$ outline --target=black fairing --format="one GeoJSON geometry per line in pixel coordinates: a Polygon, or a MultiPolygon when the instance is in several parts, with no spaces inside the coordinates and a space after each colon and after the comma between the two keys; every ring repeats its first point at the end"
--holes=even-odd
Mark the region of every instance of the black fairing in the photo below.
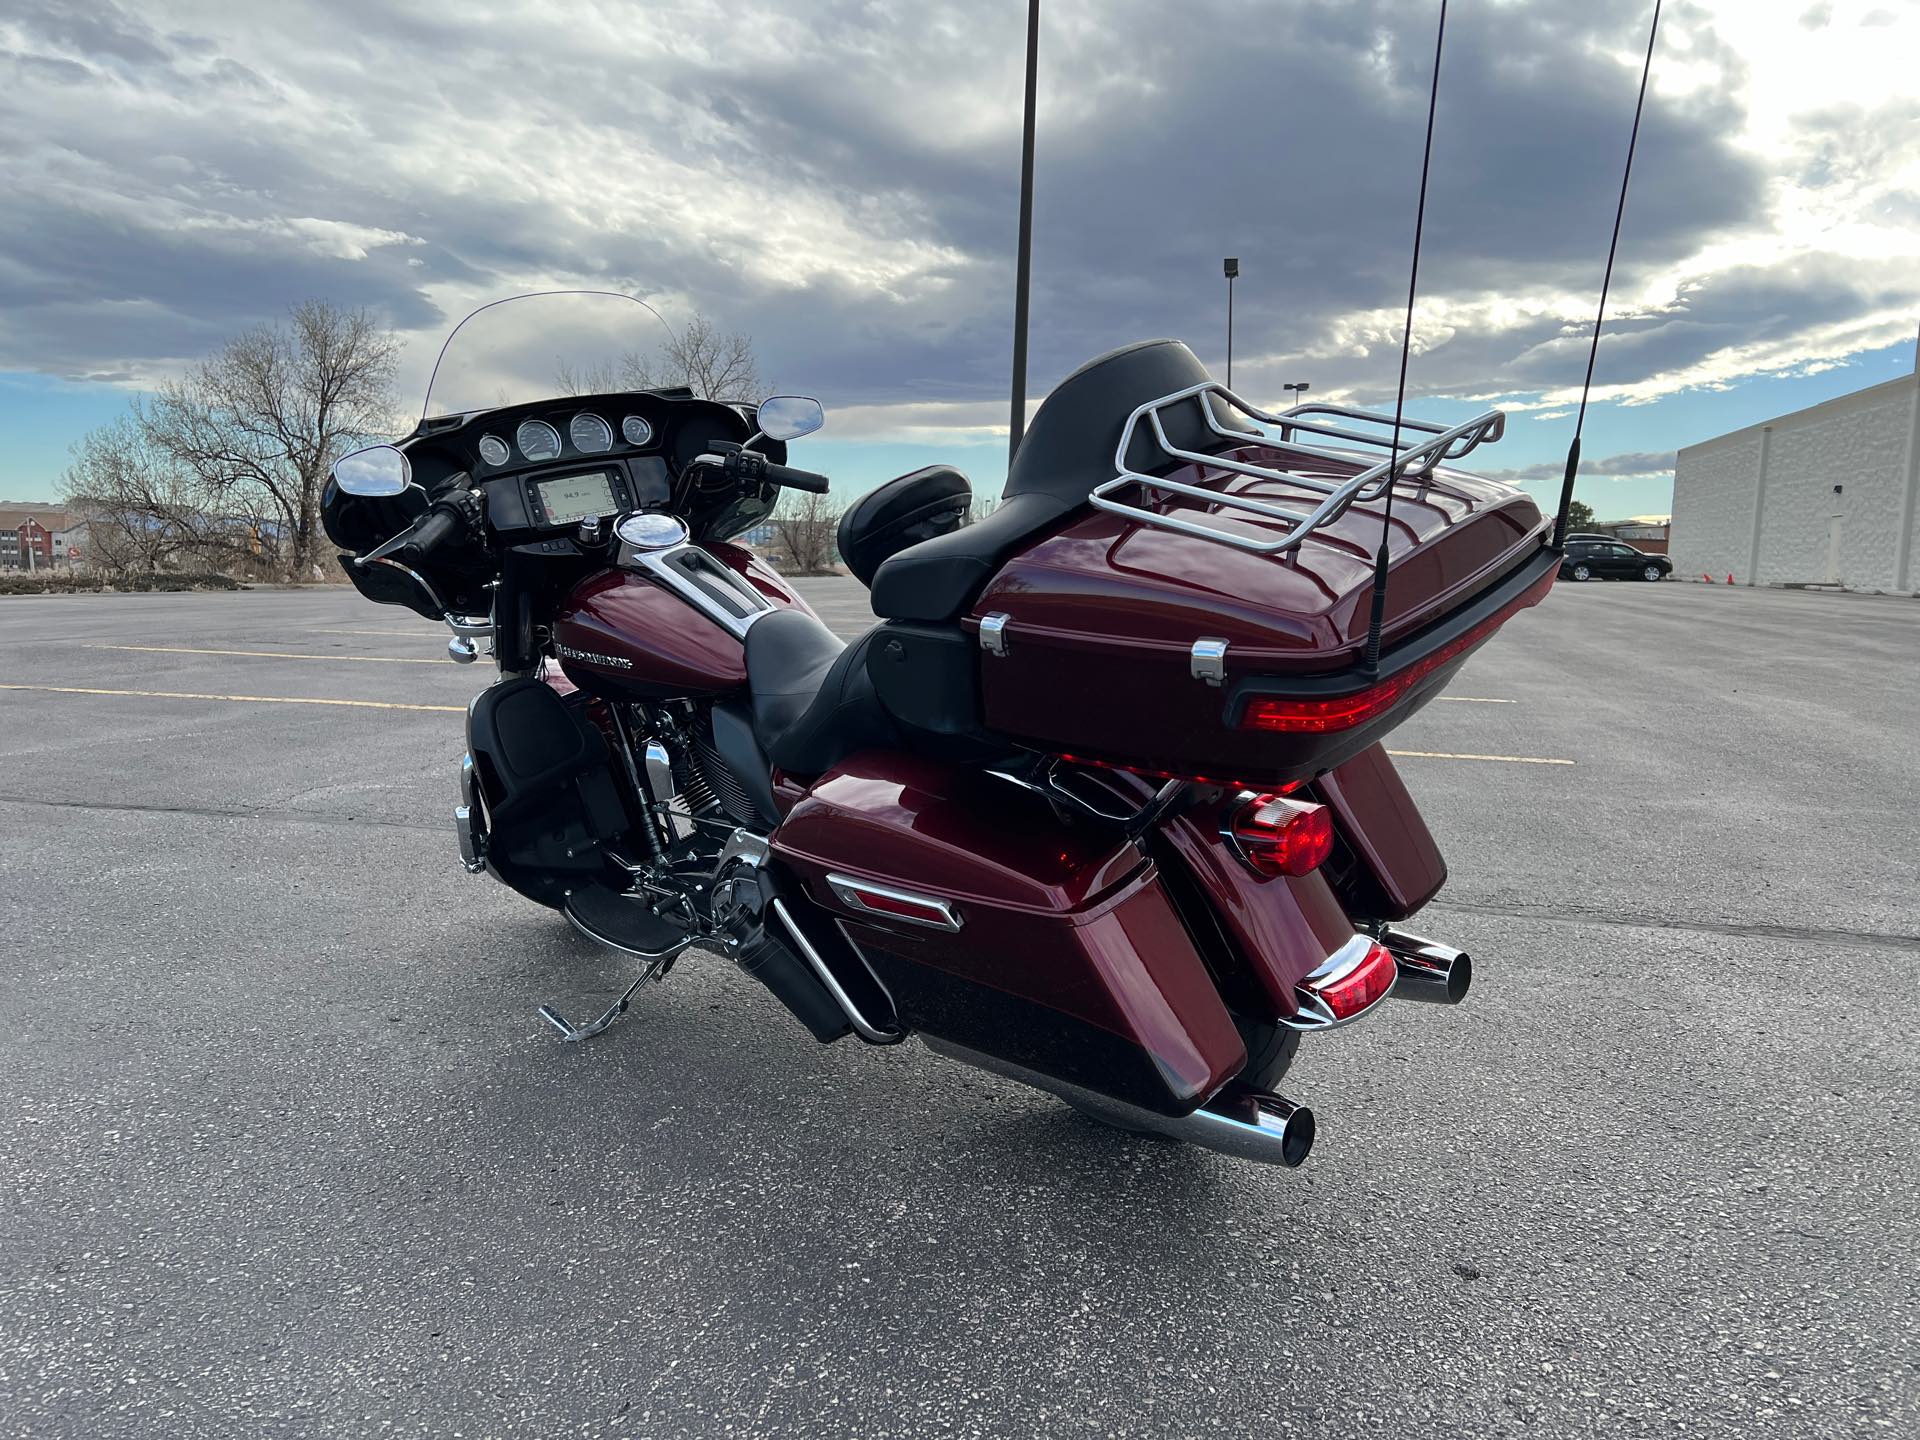
{"type": "Polygon", "coordinates": [[[468,741],[485,807],[489,867],[510,887],[543,904],[558,908],[566,890],[596,876],[605,866],[599,843],[618,838],[629,823],[611,772],[606,742],[589,720],[538,679],[522,678],[497,683],[476,698],[469,711],[468,741]]]}

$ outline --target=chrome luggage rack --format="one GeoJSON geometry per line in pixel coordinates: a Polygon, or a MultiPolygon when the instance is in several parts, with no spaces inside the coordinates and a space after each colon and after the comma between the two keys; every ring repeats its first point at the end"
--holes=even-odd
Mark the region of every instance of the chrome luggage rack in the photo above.
{"type": "Polygon", "coordinates": [[[1357,500],[1372,501],[1401,479],[1426,477],[1437,464],[1462,458],[1482,444],[1499,441],[1504,431],[1505,412],[1492,410],[1453,427],[1403,417],[1397,424],[1403,437],[1396,447],[1393,415],[1340,406],[1307,403],[1276,414],[1261,410],[1216,381],[1210,380],[1142,404],[1128,418],[1115,453],[1116,477],[1093,488],[1089,497],[1094,507],[1141,523],[1263,554],[1277,554],[1297,546],[1317,529],[1337,519],[1357,500]],[[1234,410],[1280,431],[1278,443],[1296,454],[1351,465],[1366,454],[1300,443],[1300,432],[1386,452],[1385,457],[1343,480],[1299,469],[1257,465],[1232,457],[1183,449],[1170,440],[1162,415],[1168,408],[1192,402],[1214,434],[1239,444],[1259,443],[1268,437],[1224,425],[1211,398],[1216,396],[1234,410]],[[1303,488],[1325,496],[1310,512],[1145,473],[1128,466],[1128,455],[1143,419],[1150,425],[1154,442],[1169,459],[1303,488]],[[1150,492],[1199,500],[1222,511],[1240,512],[1289,526],[1286,533],[1267,540],[1205,521],[1131,505],[1112,497],[1129,484],[1150,492]],[[1328,423],[1330,419],[1384,426],[1383,434],[1328,423]],[[1407,433],[1428,437],[1408,446],[1407,433]]]}

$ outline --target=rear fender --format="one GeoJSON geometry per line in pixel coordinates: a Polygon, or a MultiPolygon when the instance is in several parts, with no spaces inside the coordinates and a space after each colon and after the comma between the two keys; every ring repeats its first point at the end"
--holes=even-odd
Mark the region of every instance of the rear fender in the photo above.
{"type": "Polygon", "coordinates": [[[1169,853],[1163,867],[1176,894],[1187,901],[1182,908],[1189,928],[1212,958],[1222,989],[1236,1008],[1250,1017],[1269,1022],[1293,1017],[1299,1010],[1295,987],[1353,937],[1356,928],[1332,886],[1318,870],[1301,877],[1260,875],[1249,869],[1222,831],[1227,809],[1236,801],[1225,798],[1184,810],[1163,825],[1158,845],[1169,853]],[[1196,893],[1185,896],[1175,876],[1183,874],[1196,893]]]}

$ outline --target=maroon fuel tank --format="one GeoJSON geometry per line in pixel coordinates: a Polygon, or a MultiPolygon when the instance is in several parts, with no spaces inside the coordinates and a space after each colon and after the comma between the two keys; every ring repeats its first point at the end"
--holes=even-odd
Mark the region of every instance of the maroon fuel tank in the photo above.
{"type": "Polygon", "coordinates": [[[744,642],[721,616],[737,615],[742,607],[721,588],[718,599],[698,604],[690,595],[710,593],[715,570],[737,578],[768,607],[809,609],[798,593],[753,553],[733,545],[715,544],[704,548],[686,547],[678,554],[692,558],[675,589],[647,570],[612,567],[590,575],[573,588],[553,620],[554,646],[564,675],[581,688],[614,698],[639,700],[726,694],[746,686],[744,642]]]}

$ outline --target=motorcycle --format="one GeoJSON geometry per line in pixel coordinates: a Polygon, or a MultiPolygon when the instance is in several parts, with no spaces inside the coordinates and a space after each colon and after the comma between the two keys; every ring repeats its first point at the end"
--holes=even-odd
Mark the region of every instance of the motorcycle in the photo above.
{"type": "Polygon", "coordinates": [[[846,645],[749,545],[783,489],[826,492],[826,477],[789,466],[786,445],[823,425],[819,402],[796,395],[722,401],[647,380],[644,355],[671,335],[653,309],[632,297],[565,292],[494,303],[460,322],[444,347],[413,433],[341,459],[323,495],[324,525],[361,594],[447,623],[456,662],[489,645],[499,674],[470,704],[454,819],[461,859],[636,962],[632,986],[606,1013],[583,1025],[541,1009],[568,1041],[601,1033],[691,945],[720,954],[760,982],[818,1041],[893,1045],[917,1033],[932,1050],[1046,1091],[1108,1124],[1287,1167],[1302,1163],[1314,1140],[1313,1112],[1279,1093],[1302,1036],[1351,1025],[1392,1000],[1459,1004],[1472,982],[1469,955],[1402,929],[1447,879],[1439,849],[1382,746],[1509,617],[1544,597],[1558,570],[1548,521],[1522,491],[1453,468],[1505,425],[1497,410],[1451,426],[1320,403],[1269,413],[1216,382],[1182,343],[1152,340],[1103,354],[1066,378],[1035,413],[996,509],[969,524],[972,490],[958,470],[934,465],[872,489],[838,523],[839,556],[868,590],[877,624],[846,645]]]}

